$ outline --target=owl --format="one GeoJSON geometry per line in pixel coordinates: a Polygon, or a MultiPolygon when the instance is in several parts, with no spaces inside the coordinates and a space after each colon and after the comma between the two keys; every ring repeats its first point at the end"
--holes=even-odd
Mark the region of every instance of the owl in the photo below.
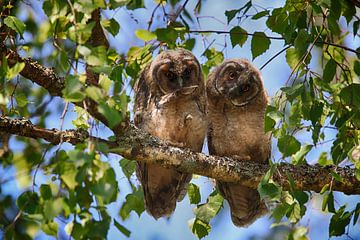
{"type": "MultiPolygon", "coordinates": [[[[264,117],[265,111],[268,101],[267,95],[264,89],[262,77],[260,73],[248,60],[242,59],[228,59],[210,73],[206,86],[208,133],[207,132],[208,140],[209,153],[214,155],[231,157],[239,161],[256,161],[266,163],[270,155],[270,135],[264,133],[264,117]]],[[[235,225],[240,226],[246,226],[252,223],[259,217],[267,212],[267,208],[261,199],[257,190],[249,188],[238,183],[230,183],[218,181],[216,183],[219,191],[228,202],[230,206],[232,220],[235,225]]]]}
{"type": "MultiPolygon", "coordinates": [[[[142,71],[134,89],[135,89],[134,122],[136,126],[174,146],[190,149],[197,152],[201,152],[207,129],[205,111],[205,86],[203,77],[199,63],[195,57],[191,52],[184,49],[177,49],[162,52],[149,64],[142,71]]],[[[148,213],[156,219],[163,216],[169,216],[175,209],[177,200],[180,200],[186,194],[186,187],[191,179],[192,175],[187,173],[183,173],[171,168],[166,168],[159,165],[138,162],[136,172],[144,191],[145,206],[148,213]]]]}

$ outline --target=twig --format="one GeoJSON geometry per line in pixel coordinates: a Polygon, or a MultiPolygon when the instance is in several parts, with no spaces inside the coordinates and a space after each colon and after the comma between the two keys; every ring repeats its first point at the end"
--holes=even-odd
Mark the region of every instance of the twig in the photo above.
{"type": "Polygon", "coordinates": [[[260,67],[260,71],[261,70],[273,60],[282,53],[291,47],[290,45],[288,46],[287,46],[277,53],[272,57],[265,63],[260,67]]]}
{"type": "MultiPolygon", "coordinates": [[[[208,30],[190,30],[187,32],[192,33],[207,33],[224,34],[230,34],[230,32],[228,31],[209,30],[208,30]]],[[[261,37],[276,40],[284,40],[284,38],[280,37],[268,36],[256,35],[256,37],[261,37]]],[[[232,34],[246,35],[249,36],[253,36],[256,34],[252,33],[249,33],[237,32],[232,34]]]]}

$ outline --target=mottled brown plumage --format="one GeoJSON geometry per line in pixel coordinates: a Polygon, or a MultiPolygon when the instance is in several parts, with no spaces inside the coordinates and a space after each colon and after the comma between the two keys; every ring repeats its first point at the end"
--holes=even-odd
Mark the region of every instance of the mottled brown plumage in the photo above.
{"type": "MultiPolygon", "coordinates": [[[[263,86],[262,78],[259,71],[248,61],[244,59],[231,59],[224,62],[210,73],[206,87],[207,103],[208,137],[209,153],[214,155],[223,156],[230,156],[239,160],[247,160],[263,162],[267,162],[270,154],[270,136],[264,132],[264,116],[267,103],[267,96],[263,86]]],[[[238,183],[228,183],[217,181],[217,186],[220,192],[230,205],[233,223],[238,226],[247,226],[253,222],[267,211],[265,204],[261,201],[257,190],[249,188],[238,183]]]]}
{"type": "MultiPolygon", "coordinates": [[[[174,146],[189,148],[197,152],[201,151],[206,132],[205,105],[205,91],[204,82],[200,66],[198,62],[191,52],[183,49],[178,49],[163,52],[156,57],[153,62],[145,67],[135,87],[136,96],[135,101],[135,125],[153,135],[165,140],[170,144],[174,146]]],[[[182,173],[174,169],[170,169],[154,164],[138,163],[137,168],[137,175],[143,187],[144,191],[145,203],[147,211],[156,219],[163,216],[169,216],[174,210],[176,206],[176,201],[184,196],[186,192],[186,186],[191,179],[191,174],[182,173]]]]}

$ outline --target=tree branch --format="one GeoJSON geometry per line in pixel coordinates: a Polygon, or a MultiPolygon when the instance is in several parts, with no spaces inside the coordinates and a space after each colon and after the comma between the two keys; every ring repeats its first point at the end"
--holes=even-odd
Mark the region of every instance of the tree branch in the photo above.
{"type": "MultiPolygon", "coordinates": [[[[10,66],[14,65],[17,62],[21,62],[25,63],[25,68],[19,73],[24,77],[41,86],[49,92],[51,96],[57,96],[62,97],[62,91],[65,86],[65,79],[57,75],[53,69],[45,67],[30,58],[23,58],[16,52],[12,50],[7,48],[4,44],[0,43],[0,55],[5,55],[7,59],[10,66]]],[[[98,105],[94,100],[87,98],[82,102],[74,102],[72,103],[87,110],[91,116],[100,121],[105,125],[109,127],[108,121],[104,115],[97,110],[98,105]]],[[[115,132],[121,132],[123,126],[119,124],[111,129],[115,132]]]]}
{"type": "MultiPolygon", "coordinates": [[[[0,131],[27,137],[36,138],[42,138],[54,144],[60,143],[61,136],[64,141],[74,144],[86,141],[87,138],[104,143],[109,145],[110,152],[117,154],[129,159],[162,165],[162,166],[175,168],[180,171],[197,174],[228,182],[240,182],[245,185],[252,188],[256,188],[263,176],[269,169],[269,165],[251,161],[236,161],[228,157],[208,156],[202,153],[197,153],[187,149],[182,149],[170,146],[166,143],[158,139],[131,125],[117,141],[117,143],[88,136],[88,134],[77,130],[60,131],[53,129],[42,129],[31,124],[31,122],[22,119],[16,120],[5,117],[0,117],[0,131]]],[[[332,189],[335,191],[340,191],[349,194],[360,194],[360,185],[356,178],[354,169],[350,168],[341,168],[334,166],[330,166],[322,167],[318,165],[311,166],[306,164],[297,166],[287,163],[282,163],[277,166],[277,170],[274,172],[273,179],[286,190],[290,189],[288,178],[289,175],[294,179],[296,189],[310,191],[320,192],[323,186],[327,183],[333,182],[332,189]],[[342,178],[342,182],[334,181],[332,172],[336,172],[342,178]]]]}
{"type": "Polygon", "coordinates": [[[69,130],[61,131],[57,129],[45,129],[32,124],[30,120],[24,118],[20,119],[12,119],[8,117],[0,116],[0,133],[15,134],[15,135],[27,137],[35,139],[43,139],[55,145],[59,144],[63,142],[67,142],[74,145],[85,142],[85,140],[89,139],[98,142],[104,143],[111,147],[116,147],[116,144],[106,140],[99,138],[94,137],[89,135],[87,131],[79,129],[77,130],[69,130]]]}
{"type": "MultiPolygon", "coordinates": [[[[356,54],[360,54],[360,52],[354,49],[352,49],[348,47],[333,43],[332,43],[325,41],[318,40],[314,42],[317,44],[322,44],[329,45],[346,50],[352,52],[356,54]]],[[[187,32],[192,33],[206,33],[225,34],[230,34],[230,31],[212,30],[190,30],[187,32]]],[[[275,40],[286,40],[282,37],[266,36],[262,36],[260,35],[256,37],[261,37],[270,39],[275,40]]],[[[234,34],[252,36],[253,36],[256,34],[244,32],[235,32],[237,33],[232,33],[234,34]]]]}

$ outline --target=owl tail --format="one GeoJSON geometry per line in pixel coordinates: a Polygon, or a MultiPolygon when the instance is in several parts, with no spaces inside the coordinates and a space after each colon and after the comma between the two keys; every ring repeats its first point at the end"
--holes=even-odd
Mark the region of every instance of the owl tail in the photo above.
{"type": "Polygon", "coordinates": [[[148,213],[156,219],[163,217],[170,216],[175,209],[178,198],[182,197],[184,190],[191,179],[192,174],[185,174],[172,169],[165,168],[157,165],[149,164],[139,163],[137,167],[137,173],[143,187],[144,193],[145,207],[148,213]]]}
{"type": "Polygon", "coordinates": [[[221,194],[228,202],[230,206],[232,220],[235,225],[239,227],[246,227],[252,223],[257,219],[263,215],[267,213],[267,209],[265,205],[261,200],[258,191],[254,189],[241,185],[237,183],[229,183],[221,182],[217,181],[217,186],[221,194]]]}

